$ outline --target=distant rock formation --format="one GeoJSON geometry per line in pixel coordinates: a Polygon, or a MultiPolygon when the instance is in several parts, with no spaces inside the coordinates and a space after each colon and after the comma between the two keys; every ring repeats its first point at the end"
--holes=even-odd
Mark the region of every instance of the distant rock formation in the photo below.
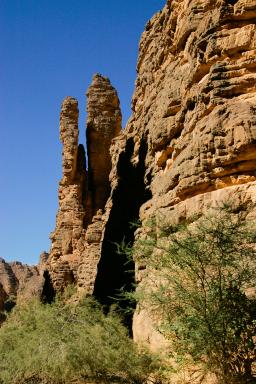
{"type": "Polygon", "coordinates": [[[0,281],[3,289],[8,296],[15,296],[18,288],[18,281],[13,270],[12,269],[10,264],[6,262],[3,258],[0,258],[0,281]]]}
{"type": "Polygon", "coordinates": [[[41,255],[39,264],[36,266],[30,266],[17,261],[8,263],[2,258],[0,258],[0,312],[4,310],[4,309],[8,310],[18,302],[29,299],[33,297],[40,297],[43,289],[44,281],[43,275],[46,261],[49,255],[45,252],[41,255]]]}

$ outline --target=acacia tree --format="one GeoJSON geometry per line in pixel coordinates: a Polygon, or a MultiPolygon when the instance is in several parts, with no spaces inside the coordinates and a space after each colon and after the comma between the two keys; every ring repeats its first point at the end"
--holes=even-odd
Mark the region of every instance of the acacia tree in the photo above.
{"type": "Polygon", "coordinates": [[[163,224],[165,220],[155,218],[143,230],[147,238],[137,240],[133,248],[133,256],[137,263],[144,263],[147,267],[147,273],[143,283],[137,287],[135,297],[141,302],[147,302],[147,307],[161,315],[162,322],[159,329],[172,344],[176,357],[184,357],[188,355],[217,375],[220,383],[256,383],[252,375],[252,363],[256,361],[256,350],[253,337],[256,333],[256,310],[255,301],[246,295],[247,290],[255,286],[256,248],[256,234],[254,222],[244,220],[242,214],[234,214],[229,207],[225,206],[212,214],[194,221],[192,224],[170,225],[163,224]]]}

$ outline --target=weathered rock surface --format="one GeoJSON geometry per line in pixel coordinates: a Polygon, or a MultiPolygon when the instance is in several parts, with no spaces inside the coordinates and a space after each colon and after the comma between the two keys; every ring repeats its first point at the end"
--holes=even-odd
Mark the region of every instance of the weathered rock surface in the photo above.
{"type": "Polygon", "coordinates": [[[9,264],[13,272],[18,283],[17,294],[17,300],[18,302],[22,300],[27,300],[33,297],[40,298],[43,286],[44,281],[43,274],[44,266],[40,263],[36,266],[30,266],[16,261],[9,264]]]}
{"type": "Polygon", "coordinates": [[[100,246],[103,227],[102,220],[102,212],[110,192],[110,186],[108,178],[111,167],[111,163],[109,151],[111,140],[121,131],[121,115],[117,93],[107,78],[98,74],[93,77],[92,83],[87,92],[88,101],[87,136],[88,171],[86,170],[84,146],[78,143],[78,102],[73,98],[67,96],[62,105],[60,119],[60,138],[63,145],[62,160],[62,170],[63,176],[59,186],[59,207],[56,220],[56,227],[51,236],[52,244],[47,268],[49,272],[53,287],[56,291],[61,290],[68,284],[76,282],[83,292],[92,293],[93,285],[97,271],[97,266],[100,254],[100,246]]]}
{"type": "MultiPolygon", "coordinates": [[[[127,276],[127,260],[120,261],[113,244],[117,242],[132,242],[134,237],[128,223],[140,218],[142,222],[155,214],[176,222],[187,219],[195,214],[203,215],[211,207],[217,206],[224,202],[231,202],[235,210],[244,211],[245,216],[256,219],[256,27],[256,1],[203,0],[168,0],[165,7],[149,21],[140,41],[136,86],[132,103],[133,113],[124,131],[114,140],[111,148],[112,168],[110,175],[111,193],[105,209],[101,253],[93,293],[102,301],[108,302],[107,296],[113,297],[119,289],[132,283],[134,272],[138,283],[144,277],[140,266],[131,266],[132,274],[127,276]]],[[[154,329],[150,315],[145,309],[137,308],[133,320],[133,334],[136,341],[147,341],[154,349],[164,341],[154,329]]]]}
{"type": "Polygon", "coordinates": [[[8,296],[5,291],[1,283],[0,284],[0,326],[4,321],[6,317],[4,313],[5,309],[5,303],[8,297],[8,296]]]}
{"type": "Polygon", "coordinates": [[[112,141],[121,131],[121,123],[122,117],[117,93],[107,78],[97,74],[93,78],[92,83],[87,91],[87,128],[86,133],[87,141],[88,163],[88,192],[86,202],[86,214],[85,223],[89,223],[86,233],[84,247],[78,272],[78,287],[80,292],[93,293],[95,281],[97,273],[97,268],[101,253],[103,232],[105,231],[106,217],[105,205],[110,193],[110,187],[109,174],[111,170],[111,165],[110,148],[112,141]]]}
{"type": "MultiPolygon", "coordinates": [[[[59,208],[48,266],[53,285],[56,290],[61,289],[69,282],[76,282],[81,292],[93,293],[106,304],[122,287],[131,288],[135,274],[138,281],[142,277],[138,267],[117,255],[116,243],[133,243],[135,230],[129,224],[139,219],[143,221],[155,214],[177,221],[186,219],[195,213],[204,214],[210,206],[218,205],[223,201],[231,201],[240,210],[244,210],[246,215],[256,217],[256,5],[256,1],[234,0],[169,0],[163,10],[155,15],[148,23],[140,41],[136,86],[132,102],[133,113],[125,129],[118,135],[121,128],[121,115],[117,94],[107,78],[95,74],[87,93],[88,103],[87,131],[88,173],[86,169],[83,146],[78,146],[78,115],[77,100],[68,97],[62,105],[60,128],[63,147],[63,175],[59,189],[59,208]],[[127,274],[128,265],[132,273],[127,274]]],[[[137,311],[134,320],[134,337],[146,339],[153,345],[159,343],[159,335],[153,334],[152,329],[143,326],[149,321],[147,314],[137,311]]]]}
{"type": "MultiPolygon", "coordinates": [[[[236,208],[245,211],[246,215],[256,218],[256,36],[256,1],[245,1],[179,0],[168,1],[164,9],[153,17],[147,25],[141,39],[138,63],[138,74],[133,101],[133,114],[122,136],[116,140],[111,150],[113,154],[113,166],[111,174],[113,189],[118,188],[117,167],[127,142],[132,139],[134,146],[130,163],[137,164],[140,145],[146,141],[148,149],[145,159],[145,186],[152,191],[152,197],[140,207],[140,217],[142,221],[155,214],[177,221],[186,219],[196,213],[203,214],[211,206],[217,205],[224,201],[231,201],[236,208]]],[[[149,319],[146,313],[137,311],[133,323],[135,340],[144,339],[155,345],[159,343],[158,337],[147,324],[149,319]]],[[[137,280],[142,275],[137,270],[137,280]]]]}
{"type": "Polygon", "coordinates": [[[154,198],[144,207],[144,211],[178,207],[183,216],[182,202],[190,200],[193,208],[193,196],[234,186],[236,190],[242,184],[255,183],[256,142],[255,87],[256,74],[255,43],[255,2],[247,2],[211,1],[201,1],[195,0],[190,2],[182,1],[168,2],[165,8],[149,22],[140,42],[140,53],[138,63],[138,75],[133,103],[133,116],[127,128],[127,134],[136,138],[146,135],[149,149],[146,160],[147,172],[153,179],[150,186],[154,198]]]}
{"type": "Polygon", "coordinates": [[[0,260],[0,281],[3,288],[3,289],[8,296],[15,296],[17,292],[18,286],[18,281],[12,268],[10,264],[6,262],[2,257],[0,260]]]}

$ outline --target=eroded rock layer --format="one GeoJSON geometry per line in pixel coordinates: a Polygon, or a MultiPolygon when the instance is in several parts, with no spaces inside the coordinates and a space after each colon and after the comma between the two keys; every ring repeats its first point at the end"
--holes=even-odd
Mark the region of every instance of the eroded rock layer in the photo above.
{"type": "Polygon", "coordinates": [[[175,206],[195,196],[229,187],[255,182],[256,149],[256,117],[255,110],[256,50],[255,1],[191,1],[169,1],[164,9],[149,22],[140,42],[140,53],[138,61],[138,75],[133,102],[133,116],[126,130],[128,136],[132,136],[137,140],[146,135],[149,149],[146,160],[147,164],[147,172],[153,179],[150,185],[153,197],[145,209],[152,210],[175,206]]]}

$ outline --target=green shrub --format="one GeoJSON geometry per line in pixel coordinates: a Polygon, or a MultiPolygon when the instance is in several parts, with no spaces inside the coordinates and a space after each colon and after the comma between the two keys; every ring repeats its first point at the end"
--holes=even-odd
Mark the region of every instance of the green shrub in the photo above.
{"type": "Polygon", "coordinates": [[[140,383],[146,380],[151,371],[153,361],[147,352],[138,350],[132,341],[128,338],[126,330],[122,325],[119,318],[114,314],[105,316],[97,304],[91,300],[85,299],[78,305],[64,304],[60,301],[47,305],[34,301],[15,308],[4,325],[0,329],[0,384],[34,384],[38,383],[55,384],[98,382],[105,383],[140,383]]]}
{"type": "Polygon", "coordinates": [[[147,266],[144,277],[135,294],[139,304],[151,309],[153,318],[156,313],[157,320],[161,319],[161,325],[159,329],[170,342],[177,361],[185,360],[188,355],[193,358],[194,362],[199,363],[217,375],[220,383],[255,383],[251,370],[252,363],[256,361],[256,349],[252,338],[256,333],[256,310],[255,301],[249,299],[246,295],[247,288],[255,287],[256,253],[256,237],[255,222],[245,222],[240,214],[233,214],[230,208],[224,207],[213,214],[197,220],[191,225],[184,224],[176,226],[164,225],[164,220],[155,219],[143,228],[144,238],[140,237],[133,247],[133,258],[140,264],[147,266]]]}

